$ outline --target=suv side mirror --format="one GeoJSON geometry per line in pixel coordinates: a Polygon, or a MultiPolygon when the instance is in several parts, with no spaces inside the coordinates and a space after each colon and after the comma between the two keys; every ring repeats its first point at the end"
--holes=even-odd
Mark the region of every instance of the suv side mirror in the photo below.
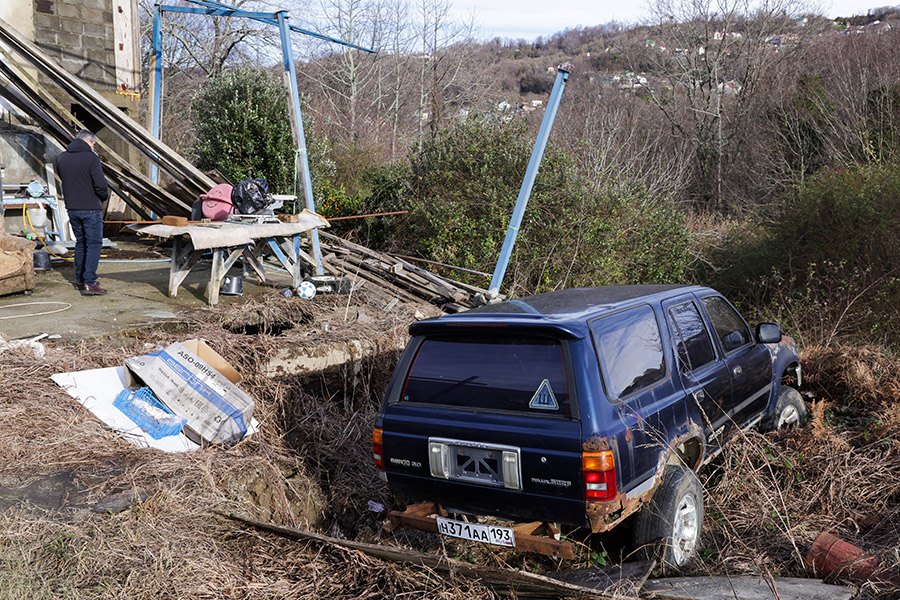
{"type": "Polygon", "coordinates": [[[780,326],[774,323],[761,323],[756,326],[756,338],[759,343],[776,343],[780,342],[782,338],[782,334],[780,326]]]}

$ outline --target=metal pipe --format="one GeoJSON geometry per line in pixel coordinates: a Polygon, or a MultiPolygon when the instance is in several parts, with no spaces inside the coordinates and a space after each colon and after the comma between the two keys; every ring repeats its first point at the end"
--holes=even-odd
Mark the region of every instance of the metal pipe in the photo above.
{"type": "MultiPolygon", "coordinates": [[[[299,160],[301,186],[305,207],[315,213],[315,208],[302,117],[296,73],[288,24],[288,16],[286,11],[280,11],[276,14],[281,37],[281,42],[286,76],[288,80],[289,104],[291,111],[292,129],[295,146],[295,166],[299,160]]],[[[317,275],[324,275],[318,230],[314,228],[309,231],[317,275]]]]}
{"type": "MultiPolygon", "coordinates": [[[[162,8],[160,4],[156,4],[154,9],[152,48],[154,56],[153,88],[152,127],[151,133],[157,138],[160,139],[161,115],[162,87],[162,49],[161,30],[162,8]]],[[[158,184],[158,167],[155,162],[151,162],[150,179],[154,184],[158,184]]]]}
{"type": "MultiPolygon", "coordinates": [[[[217,7],[197,8],[180,6],[166,5],[161,8],[166,12],[171,12],[189,14],[200,14],[214,16],[237,17],[243,17],[261,21],[268,20],[273,20],[274,13],[251,12],[223,5],[226,8],[217,7]]],[[[204,4],[201,2],[195,2],[199,4],[204,4]]]]}
{"type": "Polygon", "coordinates": [[[493,274],[488,293],[491,298],[497,298],[506,271],[522,220],[556,114],[565,85],[569,75],[569,64],[558,67],[556,78],[542,121],[526,172],[508,228],[498,261],[493,274]]]}
{"type": "Polygon", "coordinates": [[[389,216],[395,215],[406,214],[409,212],[404,210],[405,211],[397,211],[365,214],[348,216],[328,218],[328,222],[334,221],[347,220],[372,217],[389,216]]]}
{"type": "MultiPolygon", "coordinates": [[[[289,30],[299,33],[359,50],[369,53],[377,53],[376,51],[322,34],[303,29],[293,25],[289,25],[289,30]]],[[[237,12],[242,12],[222,3],[212,0],[187,0],[190,2],[204,6],[215,8],[235,10],[237,12]]],[[[258,21],[274,25],[278,25],[277,19],[274,15],[253,18],[258,21]]],[[[247,16],[246,14],[242,14],[234,16],[247,16]]]]}

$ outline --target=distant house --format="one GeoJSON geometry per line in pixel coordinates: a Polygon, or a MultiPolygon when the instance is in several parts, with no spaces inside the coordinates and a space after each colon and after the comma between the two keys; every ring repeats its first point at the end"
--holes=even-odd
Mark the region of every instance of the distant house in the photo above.
{"type": "Polygon", "coordinates": [[[736,81],[732,80],[727,80],[729,81],[722,82],[717,85],[717,89],[719,93],[724,94],[736,94],[741,92],[742,88],[740,83],[736,81]]]}

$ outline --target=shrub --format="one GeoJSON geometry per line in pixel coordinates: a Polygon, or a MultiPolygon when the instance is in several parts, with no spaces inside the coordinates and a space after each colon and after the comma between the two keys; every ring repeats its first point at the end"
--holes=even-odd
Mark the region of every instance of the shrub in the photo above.
{"type": "Polygon", "coordinates": [[[775,223],[746,225],[736,230],[724,246],[728,249],[715,260],[722,269],[715,276],[717,287],[755,309],[759,319],[777,319],[804,343],[829,346],[844,342],[875,342],[900,348],[900,327],[896,323],[896,307],[900,298],[900,178],[894,164],[870,164],[823,170],[808,180],[795,199],[775,223]]]}
{"type": "MultiPolygon", "coordinates": [[[[232,182],[258,177],[267,179],[271,192],[285,194],[296,193],[300,197],[299,188],[295,187],[295,156],[285,88],[278,78],[266,71],[245,68],[225,71],[207,81],[192,100],[192,113],[197,129],[197,138],[193,152],[198,167],[207,170],[216,169],[232,182]]],[[[325,159],[324,146],[315,139],[312,120],[304,113],[304,126],[309,161],[314,187],[334,169],[325,159]]]]}
{"type": "MultiPolygon", "coordinates": [[[[682,215],[669,203],[651,198],[640,185],[623,184],[617,188],[595,192],[577,170],[571,157],[551,145],[544,154],[504,283],[503,292],[516,295],[566,287],[620,283],[669,282],[683,280],[688,254],[688,235],[682,215]]],[[[534,143],[525,122],[476,117],[415,149],[404,166],[397,167],[373,188],[370,210],[409,210],[409,214],[393,221],[394,228],[380,230],[373,242],[431,259],[489,273],[493,272],[534,143]]],[[[486,288],[488,278],[454,272],[452,276],[486,288]]]]}

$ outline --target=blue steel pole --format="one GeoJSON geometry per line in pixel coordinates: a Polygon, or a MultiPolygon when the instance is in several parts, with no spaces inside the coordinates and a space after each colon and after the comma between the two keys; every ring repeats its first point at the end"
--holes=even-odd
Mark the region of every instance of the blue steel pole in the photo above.
{"type": "MultiPolygon", "coordinates": [[[[275,15],[257,15],[254,13],[248,13],[235,9],[226,4],[212,0],[188,0],[189,2],[208,7],[229,10],[235,13],[234,16],[248,16],[258,21],[274,25],[277,25],[277,18],[273,18],[275,15]]],[[[289,25],[289,30],[323,40],[339,44],[369,53],[376,53],[376,51],[347,42],[333,37],[303,29],[293,25],[289,25]]]]}
{"type": "MultiPolygon", "coordinates": [[[[161,109],[162,93],[162,50],[161,29],[162,9],[160,5],[156,3],[154,12],[153,31],[153,39],[152,39],[154,59],[154,71],[152,75],[154,79],[153,94],[153,107],[151,132],[156,138],[160,138],[161,109]]],[[[153,183],[158,183],[158,166],[154,163],[151,164],[150,178],[153,183]]]]}
{"type": "MultiPolygon", "coordinates": [[[[311,211],[315,210],[302,118],[298,86],[288,24],[288,16],[285,10],[276,13],[280,30],[285,72],[287,74],[291,106],[292,127],[294,135],[295,149],[296,154],[295,161],[299,161],[302,193],[305,207],[311,211]]],[[[324,275],[318,232],[315,228],[310,230],[310,235],[316,268],[316,275],[324,275]]]]}
{"type": "Polygon", "coordinates": [[[569,73],[565,68],[559,66],[556,78],[542,121],[526,172],[508,228],[504,242],[492,278],[489,289],[489,297],[496,298],[499,294],[500,288],[505,274],[524,214],[549,136],[569,73]]]}

